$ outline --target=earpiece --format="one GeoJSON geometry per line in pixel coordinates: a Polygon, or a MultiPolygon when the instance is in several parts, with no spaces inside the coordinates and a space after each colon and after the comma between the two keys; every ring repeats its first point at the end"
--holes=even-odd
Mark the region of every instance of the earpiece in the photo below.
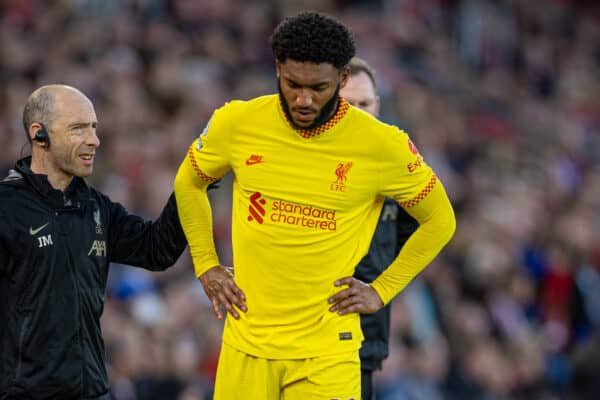
{"type": "Polygon", "coordinates": [[[38,130],[35,135],[33,139],[34,140],[44,145],[43,146],[43,147],[48,148],[50,147],[50,138],[48,133],[44,125],[40,124],[42,128],[38,130]]]}

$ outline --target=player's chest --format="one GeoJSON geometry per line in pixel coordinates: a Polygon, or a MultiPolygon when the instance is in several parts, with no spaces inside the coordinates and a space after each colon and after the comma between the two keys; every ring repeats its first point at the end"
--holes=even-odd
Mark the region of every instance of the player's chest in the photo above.
{"type": "Polygon", "coordinates": [[[377,161],[368,149],[357,144],[331,140],[309,140],[265,135],[264,137],[256,136],[236,148],[233,155],[233,165],[237,185],[247,193],[261,192],[271,196],[295,201],[308,198],[316,201],[320,201],[331,207],[338,206],[342,203],[360,202],[372,198],[379,175],[377,161]]]}

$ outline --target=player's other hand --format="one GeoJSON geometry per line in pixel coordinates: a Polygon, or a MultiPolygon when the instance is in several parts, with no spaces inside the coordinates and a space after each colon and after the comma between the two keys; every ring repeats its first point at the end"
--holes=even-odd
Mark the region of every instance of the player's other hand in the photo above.
{"type": "Polygon", "coordinates": [[[239,319],[239,314],[236,308],[244,312],[248,311],[245,302],[246,298],[241,289],[235,284],[233,276],[233,268],[221,265],[219,265],[209,269],[203,274],[199,278],[205,292],[213,304],[214,311],[218,319],[222,320],[224,317],[221,307],[222,305],[235,319],[239,319]]]}
{"type": "Polygon", "coordinates": [[[340,315],[351,313],[371,314],[377,311],[383,307],[383,303],[377,292],[370,285],[352,277],[346,277],[336,281],[334,286],[349,286],[328,299],[328,302],[333,305],[328,309],[332,312],[336,312],[340,315]]]}

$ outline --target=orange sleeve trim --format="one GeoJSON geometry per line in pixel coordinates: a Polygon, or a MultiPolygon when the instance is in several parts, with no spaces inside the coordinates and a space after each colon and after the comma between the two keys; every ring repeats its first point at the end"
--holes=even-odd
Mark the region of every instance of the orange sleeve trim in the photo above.
{"type": "Polygon", "coordinates": [[[217,178],[211,177],[202,172],[197,163],[194,156],[194,151],[193,146],[194,145],[190,146],[188,152],[189,158],[193,168],[196,173],[202,180],[210,182],[213,182],[219,179],[217,178]]]}
{"type": "Polygon", "coordinates": [[[430,180],[421,192],[416,196],[413,199],[399,203],[400,206],[404,208],[409,208],[414,206],[418,204],[422,200],[432,191],[435,186],[437,182],[437,177],[434,173],[430,180]]]}

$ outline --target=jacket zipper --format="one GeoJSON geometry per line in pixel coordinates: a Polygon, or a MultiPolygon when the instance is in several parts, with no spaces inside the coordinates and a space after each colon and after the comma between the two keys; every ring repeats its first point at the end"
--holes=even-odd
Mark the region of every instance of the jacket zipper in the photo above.
{"type": "MultiPolygon", "coordinates": [[[[85,371],[85,360],[83,338],[83,325],[81,311],[81,290],[80,290],[78,277],[75,269],[72,263],[69,263],[69,268],[76,296],[75,318],[79,323],[78,332],[76,336],[82,357],[81,358],[81,369],[80,373],[81,381],[81,390],[82,396],[85,392],[86,382],[87,379],[85,371]]],[[[74,211],[72,209],[68,209],[61,212],[56,212],[57,217],[60,213],[63,217],[66,213],[74,211]]],[[[70,201],[65,196],[65,206],[71,206],[70,201]]],[[[71,249],[67,243],[66,247],[67,249],[66,253],[71,254],[71,249]]],[[[61,226],[64,222],[60,221],[61,226]]]]}
{"type": "Polygon", "coordinates": [[[25,336],[27,327],[32,316],[26,316],[21,327],[19,336],[18,349],[18,358],[15,378],[16,380],[20,379],[23,360],[23,352],[25,336]]]}

